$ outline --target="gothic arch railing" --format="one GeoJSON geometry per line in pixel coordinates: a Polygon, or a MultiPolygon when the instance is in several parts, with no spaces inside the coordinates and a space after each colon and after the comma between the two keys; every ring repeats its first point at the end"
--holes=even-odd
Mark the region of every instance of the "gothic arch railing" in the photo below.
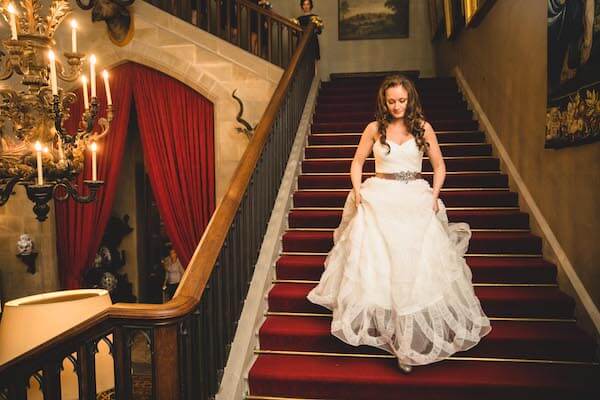
{"type": "Polygon", "coordinates": [[[106,345],[112,356],[115,398],[121,400],[135,398],[134,389],[145,383],[153,399],[210,399],[217,392],[266,228],[315,71],[314,26],[311,25],[302,36],[266,110],[234,174],[228,190],[212,217],[172,301],[160,305],[119,303],[59,336],[0,366],[0,399],[26,399],[29,380],[42,388],[45,400],[62,399],[61,376],[64,364],[71,365],[76,372],[79,399],[96,399],[96,365],[98,344],[106,345]],[[149,351],[149,362],[144,373],[137,374],[136,362],[132,358],[132,344],[136,335],[141,335],[149,351]]]}

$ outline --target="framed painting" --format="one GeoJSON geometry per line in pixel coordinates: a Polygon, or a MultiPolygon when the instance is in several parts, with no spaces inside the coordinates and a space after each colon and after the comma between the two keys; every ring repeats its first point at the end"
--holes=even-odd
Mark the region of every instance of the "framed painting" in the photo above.
{"type": "Polygon", "coordinates": [[[444,9],[443,0],[429,0],[428,4],[431,33],[431,37],[432,39],[436,38],[442,26],[444,19],[444,9]]]}
{"type": "Polygon", "coordinates": [[[409,0],[338,0],[338,34],[339,40],[362,40],[396,38],[407,38],[409,35],[409,0]]]}
{"type": "Polygon", "coordinates": [[[465,22],[465,26],[469,27],[473,27],[477,26],[483,17],[489,10],[493,4],[494,4],[495,0],[463,0],[463,5],[465,22]]]}
{"type": "Polygon", "coordinates": [[[463,10],[464,6],[462,0],[444,0],[443,9],[444,7],[444,24],[446,36],[449,39],[455,36],[460,30],[464,24],[464,12],[463,10]]]}

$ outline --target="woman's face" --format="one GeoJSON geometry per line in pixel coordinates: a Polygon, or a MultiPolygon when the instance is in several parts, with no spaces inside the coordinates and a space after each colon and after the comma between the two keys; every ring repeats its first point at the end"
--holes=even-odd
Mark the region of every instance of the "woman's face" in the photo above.
{"type": "Polygon", "coordinates": [[[408,93],[406,89],[402,86],[396,86],[387,89],[385,93],[386,99],[386,105],[390,114],[396,119],[404,117],[406,109],[408,102],[408,93]]]}
{"type": "Polygon", "coordinates": [[[303,12],[307,13],[311,11],[312,7],[311,6],[311,2],[307,0],[306,0],[302,2],[302,8],[303,12]]]}

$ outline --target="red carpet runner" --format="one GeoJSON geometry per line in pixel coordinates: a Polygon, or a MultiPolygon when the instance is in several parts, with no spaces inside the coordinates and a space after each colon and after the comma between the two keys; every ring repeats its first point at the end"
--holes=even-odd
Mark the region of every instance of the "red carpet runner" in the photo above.
{"type": "MultiPolygon", "coordinates": [[[[472,270],[477,294],[492,323],[493,331],[474,349],[434,365],[415,367],[411,374],[403,375],[397,367],[395,360],[385,353],[368,347],[354,348],[332,337],[329,332],[330,312],[307,301],[305,297],[322,273],[325,256],[332,245],[332,231],[339,223],[344,202],[351,184],[348,171],[361,132],[373,116],[375,93],[380,80],[344,78],[324,83],[318,99],[317,108],[289,218],[289,228],[282,238],[283,252],[276,265],[276,280],[268,298],[269,308],[266,320],[260,330],[260,349],[256,351],[258,357],[249,373],[249,399],[412,399],[416,400],[479,399],[600,399],[600,368],[596,362],[594,341],[576,326],[573,315],[574,301],[559,290],[556,284],[556,266],[541,258],[541,239],[530,232],[528,214],[519,211],[517,194],[508,190],[508,177],[499,170],[499,162],[460,95],[455,80],[446,78],[422,79],[417,82],[426,115],[436,131],[446,161],[448,173],[442,198],[447,207],[450,220],[468,222],[473,230],[467,260],[472,270]]],[[[374,173],[374,160],[369,158],[365,167],[365,178],[374,173]]],[[[431,181],[431,165],[424,160],[425,177],[431,181]]]]}

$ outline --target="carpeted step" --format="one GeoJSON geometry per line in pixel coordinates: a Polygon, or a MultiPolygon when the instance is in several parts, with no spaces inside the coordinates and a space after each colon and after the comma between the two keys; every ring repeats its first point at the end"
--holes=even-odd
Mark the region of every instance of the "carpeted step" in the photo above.
{"type": "Polygon", "coordinates": [[[600,394],[600,384],[597,378],[600,373],[599,366],[579,365],[460,361],[449,360],[424,367],[416,367],[408,377],[400,373],[395,360],[363,358],[285,355],[260,355],[249,373],[249,389],[252,396],[280,396],[310,399],[384,400],[412,399],[427,400],[504,400],[508,399],[533,400],[561,400],[568,398],[583,400],[597,399],[600,394]]]}
{"type": "MultiPolygon", "coordinates": [[[[472,171],[499,171],[500,164],[498,158],[492,157],[468,157],[460,158],[446,158],[445,163],[447,172],[472,171]]],[[[302,162],[302,172],[307,173],[330,173],[349,172],[352,159],[311,159],[302,162]]],[[[364,161],[363,172],[375,172],[375,161],[372,157],[364,161]]],[[[422,172],[432,172],[433,169],[429,159],[423,159],[422,172]]]]}
{"type": "MultiPolygon", "coordinates": [[[[520,254],[537,255],[541,254],[541,240],[539,237],[527,232],[473,232],[469,245],[468,254],[520,254]]],[[[331,231],[289,231],[284,234],[282,239],[284,252],[321,253],[326,253],[333,247],[333,237],[331,231]]]]}
{"type": "MultiPolygon", "coordinates": [[[[540,257],[471,257],[467,256],[466,261],[473,274],[473,281],[477,283],[523,283],[552,284],[556,282],[556,266],[540,257]]],[[[286,280],[319,280],[324,269],[326,255],[283,255],[276,261],[276,273],[277,279],[286,280]]]]}
{"type": "MultiPolygon", "coordinates": [[[[493,320],[491,332],[474,348],[462,353],[456,353],[460,357],[525,358],[529,359],[595,362],[595,341],[576,326],[575,322],[560,322],[521,320],[493,320]]],[[[390,354],[386,351],[368,346],[351,346],[334,337],[330,332],[331,317],[297,316],[275,316],[268,316],[259,331],[261,350],[281,350],[307,352],[355,354],[390,354]]]]}
{"type": "MultiPolygon", "coordinates": [[[[347,133],[334,133],[332,134],[313,134],[308,136],[308,145],[358,145],[362,133],[349,134],[347,133]]],[[[436,133],[437,139],[439,143],[481,143],[485,142],[485,134],[480,131],[442,131],[436,133]]]]}
{"type": "MultiPolygon", "coordinates": [[[[357,103],[347,100],[347,103],[335,103],[321,104],[317,103],[315,111],[316,115],[323,113],[360,113],[367,112],[374,115],[376,109],[376,105],[374,101],[370,103],[357,103]]],[[[425,104],[423,105],[426,118],[430,118],[430,113],[435,113],[439,112],[452,115],[460,115],[460,113],[468,112],[469,110],[466,103],[462,102],[461,103],[451,104],[425,104]]]]}
{"type": "MultiPolygon", "coordinates": [[[[475,286],[475,292],[485,312],[489,317],[540,318],[569,319],[573,317],[574,300],[555,287],[542,287],[500,286],[496,287],[486,286],[475,286]]],[[[309,301],[306,297],[308,293],[317,284],[313,283],[275,283],[268,295],[269,311],[276,312],[317,313],[330,313],[326,309],[309,301]]]]}
{"type": "MultiPolygon", "coordinates": [[[[354,122],[369,122],[374,121],[374,112],[370,110],[365,110],[358,112],[342,112],[338,111],[332,112],[318,112],[315,114],[313,122],[335,122],[339,121],[354,122]]],[[[448,110],[430,109],[424,118],[429,121],[454,119],[459,120],[473,120],[473,112],[469,110],[456,111],[458,110],[448,110]]]]}
{"type": "MultiPolygon", "coordinates": [[[[460,190],[446,191],[442,190],[440,197],[448,207],[511,207],[518,206],[518,194],[506,190],[460,190]]],[[[344,190],[336,191],[323,189],[315,191],[305,190],[296,191],[293,196],[294,202],[294,207],[343,207],[349,192],[348,190],[344,190]]]]}
{"type": "MultiPolygon", "coordinates": [[[[491,156],[492,152],[491,144],[487,143],[448,143],[446,144],[440,144],[442,154],[446,157],[486,156],[491,156]]],[[[357,146],[353,145],[325,145],[321,146],[307,146],[305,149],[305,159],[320,158],[353,158],[356,151],[357,146]]]]}
{"type": "MultiPolygon", "coordinates": [[[[469,224],[472,229],[529,229],[529,221],[528,214],[517,210],[509,209],[505,210],[501,209],[479,209],[475,210],[448,210],[447,214],[450,222],[464,222],[469,224]]],[[[342,214],[342,210],[324,210],[302,209],[300,208],[291,210],[288,216],[289,228],[336,228],[341,221],[342,214]]]]}
{"type": "MultiPolygon", "coordinates": [[[[484,172],[447,174],[444,185],[445,188],[506,188],[508,184],[508,176],[497,172],[484,172]]],[[[298,177],[298,189],[349,189],[352,187],[350,174],[338,173],[340,174],[303,174],[298,177]]],[[[423,178],[431,184],[433,177],[433,173],[424,173],[423,178]]],[[[373,174],[363,174],[363,180],[373,176],[373,174]]]]}
{"type": "MultiPolygon", "coordinates": [[[[339,121],[340,122],[320,123],[314,123],[312,126],[312,133],[325,132],[361,132],[366,128],[366,123],[339,121]]],[[[436,131],[441,130],[478,130],[479,128],[478,122],[473,120],[437,120],[435,121],[431,121],[432,128],[436,131]]]]}
{"type": "MultiPolygon", "coordinates": [[[[324,92],[320,92],[318,97],[317,102],[321,104],[342,103],[346,102],[350,99],[356,103],[375,103],[377,93],[369,91],[361,92],[356,92],[350,95],[338,92],[332,92],[326,91],[324,92]]],[[[465,101],[464,100],[461,94],[457,92],[433,90],[424,90],[419,93],[420,99],[423,104],[454,104],[465,101]]]]}

